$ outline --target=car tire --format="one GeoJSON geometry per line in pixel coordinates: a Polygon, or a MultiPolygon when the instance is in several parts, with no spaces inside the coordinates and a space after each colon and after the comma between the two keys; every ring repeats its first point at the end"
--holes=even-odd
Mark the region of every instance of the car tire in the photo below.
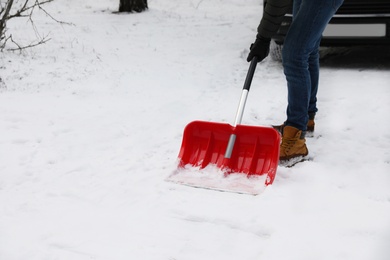
{"type": "Polygon", "coordinates": [[[282,51],[283,45],[281,44],[276,43],[274,40],[271,40],[270,47],[270,56],[272,59],[272,60],[281,62],[282,60],[282,51]]]}

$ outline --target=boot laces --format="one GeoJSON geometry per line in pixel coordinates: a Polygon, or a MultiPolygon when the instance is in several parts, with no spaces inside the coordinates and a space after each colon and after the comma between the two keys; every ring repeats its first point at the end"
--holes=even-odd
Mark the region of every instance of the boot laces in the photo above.
{"type": "Polygon", "coordinates": [[[282,142],[281,147],[287,151],[291,149],[295,144],[297,142],[298,138],[282,138],[282,142]]]}

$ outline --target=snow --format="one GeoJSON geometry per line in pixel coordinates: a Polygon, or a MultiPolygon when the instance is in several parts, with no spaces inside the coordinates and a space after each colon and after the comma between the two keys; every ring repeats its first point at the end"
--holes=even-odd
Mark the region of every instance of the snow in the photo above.
{"type": "Polygon", "coordinates": [[[203,169],[199,166],[195,166],[188,164],[184,167],[179,167],[165,180],[189,186],[200,188],[211,189],[221,191],[226,191],[246,194],[255,195],[261,194],[269,184],[267,186],[268,173],[264,173],[260,175],[253,175],[247,176],[246,174],[233,172],[227,173],[226,169],[222,169],[213,164],[209,164],[203,169]]]}
{"type": "MultiPolygon", "coordinates": [[[[323,259],[358,260],[390,260],[390,140],[388,115],[390,111],[390,64],[389,47],[367,47],[330,50],[322,61],[319,106],[315,137],[306,139],[313,160],[289,168],[279,167],[274,183],[257,196],[193,188],[164,180],[177,169],[177,158],[185,125],[194,120],[232,123],[248,67],[245,59],[262,12],[261,1],[253,0],[175,0],[163,1],[149,0],[149,11],[137,14],[113,14],[119,5],[116,0],[58,0],[44,6],[56,19],[73,24],[57,24],[39,10],[35,12],[34,21],[40,35],[49,34],[51,40],[45,44],[22,52],[1,52],[0,70],[2,81],[0,98],[0,260],[12,260],[161,259],[167,260],[216,259],[319,260],[323,259]]],[[[268,59],[258,65],[243,119],[243,125],[267,125],[281,123],[285,118],[286,84],[280,63],[268,59]]],[[[35,39],[35,34],[25,20],[19,19],[8,22],[9,31],[19,43],[29,43],[35,39]]]]}

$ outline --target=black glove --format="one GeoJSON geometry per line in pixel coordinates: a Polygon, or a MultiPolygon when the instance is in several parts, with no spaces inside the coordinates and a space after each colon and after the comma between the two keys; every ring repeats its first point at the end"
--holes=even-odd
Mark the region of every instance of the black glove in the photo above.
{"type": "Polygon", "coordinates": [[[250,49],[250,51],[248,55],[247,60],[249,62],[256,56],[259,62],[261,61],[267,57],[269,53],[270,39],[261,37],[262,36],[257,36],[255,42],[251,44],[250,49]]]}

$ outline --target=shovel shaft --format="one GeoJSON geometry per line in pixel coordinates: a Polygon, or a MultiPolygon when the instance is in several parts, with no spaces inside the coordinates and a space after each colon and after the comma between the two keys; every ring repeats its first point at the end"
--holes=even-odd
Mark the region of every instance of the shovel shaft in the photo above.
{"type": "Polygon", "coordinates": [[[249,91],[250,90],[244,89],[243,89],[240,100],[236,115],[235,119],[234,124],[233,126],[235,127],[240,124],[241,124],[242,118],[243,118],[243,114],[245,107],[246,102],[249,91]]]}
{"type": "MultiPolygon", "coordinates": [[[[240,100],[235,119],[233,127],[234,126],[235,127],[241,123],[246,102],[249,91],[256,67],[257,63],[257,57],[254,57],[251,62],[250,65],[246,78],[242,92],[240,100]]],[[[228,159],[230,158],[233,150],[235,141],[236,140],[236,136],[235,134],[231,134],[229,140],[228,145],[226,149],[224,157],[228,159]]]]}
{"type": "Polygon", "coordinates": [[[233,149],[236,138],[236,135],[235,134],[231,134],[229,138],[228,146],[227,147],[225,153],[224,158],[229,159],[231,158],[231,156],[233,149]]]}
{"type": "Polygon", "coordinates": [[[235,127],[239,124],[241,124],[242,119],[248,94],[250,89],[251,83],[253,78],[257,63],[257,57],[254,57],[251,62],[250,65],[246,78],[242,92],[241,97],[237,111],[235,121],[233,126],[235,127]]]}
{"type": "Polygon", "coordinates": [[[243,89],[245,89],[249,91],[254,74],[258,60],[256,56],[252,59],[246,78],[243,89]]]}

